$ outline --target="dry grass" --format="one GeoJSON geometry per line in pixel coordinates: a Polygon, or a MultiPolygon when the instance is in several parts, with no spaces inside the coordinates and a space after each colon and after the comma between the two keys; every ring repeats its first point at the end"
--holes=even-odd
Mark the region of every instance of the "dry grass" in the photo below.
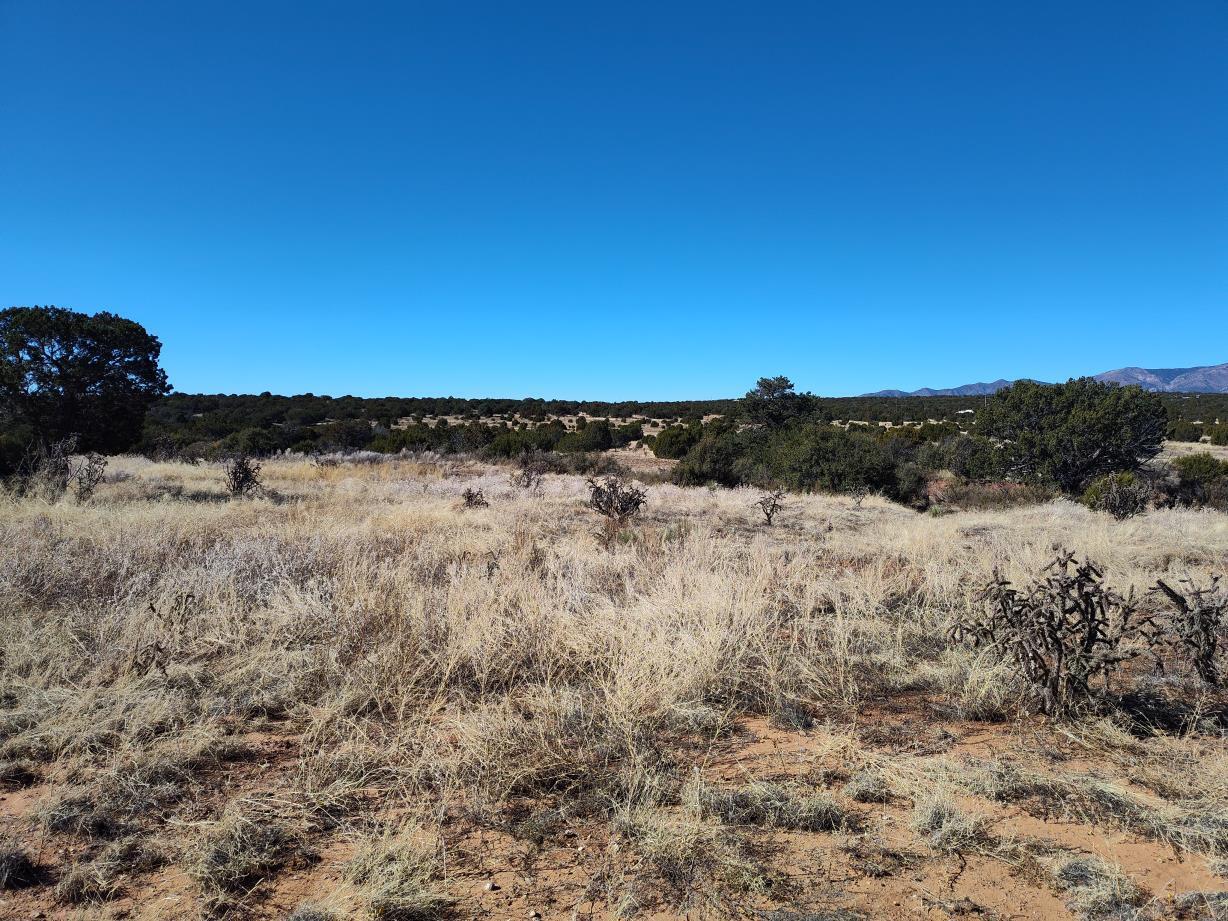
{"type": "MultiPolygon", "coordinates": [[[[1228,561],[1228,515],[1165,509],[1119,523],[1069,502],[925,517],[873,497],[794,496],[773,529],[758,526],[753,493],[650,485],[642,517],[609,541],[588,509],[582,477],[550,475],[532,492],[510,486],[505,472],[462,459],[421,457],[362,464],[266,463],[264,496],[228,500],[219,468],[114,458],[90,505],[23,499],[0,506],[0,785],[33,794],[2,820],[27,848],[41,835],[64,843],[53,886],[63,903],[140,897],[146,876],[166,860],[192,875],[198,906],[221,914],[279,900],[288,867],[306,868],[329,841],[353,841],[359,853],[330,864],[347,882],[289,894],[284,913],[336,889],[337,916],[431,917],[510,892],[476,885],[504,864],[566,849],[567,861],[517,877],[554,882],[515,889],[522,908],[556,890],[611,914],[654,905],[709,914],[810,905],[779,878],[791,860],[772,856],[784,837],[859,835],[865,804],[911,821],[905,803],[919,801],[913,840],[924,861],[978,846],[985,826],[916,794],[921,772],[905,735],[889,757],[859,755],[847,730],[888,699],[928,708],[931,720],[1020,720],[1020,696],[1008,671],[941,639],[993,571],[1026,583],[1062,544],[1098,561],[1116,588],[1193,575],[1204,581],[1228,561]],[[848,787],[806,777],[710,776],[712,759],[740,747],[751,718],[785,737],[810,738],[809,758],[833,758],[848,787]],[[155,841],[159,860],[123,862],[133,839],[155,841]],[[465,489],[481,490],[490,507],[457,511],[465,489]],[[524,816],[549,812],[552,822],[524,825],[524,816]]],[[[1133,830],[1216,858],[1225,854],[1228,761],[1201,723],[1211,711],[1171,675],[1150,689],[1196,709],[1177,736],[1082,739],[1126,782],[1156,795],[1135,813],[1136,793],[1054,779],[1074,819],[1133,830]]],[[[1054,792],[1025,776],[1023,790],[1017,797],[1040,802],[1054,792]]],[[[993,802],[1008,794],[969,782],[960,788],[993,802]]]]}

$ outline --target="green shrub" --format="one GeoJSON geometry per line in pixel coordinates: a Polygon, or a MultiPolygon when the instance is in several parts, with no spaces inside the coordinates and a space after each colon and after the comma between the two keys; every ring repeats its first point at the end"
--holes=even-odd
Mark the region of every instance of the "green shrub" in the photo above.
{"type": "Polygon", "coordinates": [[[1200,452],[1183,456],[1174,460],[1172,466],[1176,471],[1182,483],[1208,485],[1219,479],[1228,477],[1228,461],[1221,461],[1209,452],[1200,452]]]}
{"type": "Polygon", "coordinates": [[[704,428],[702,436],[686,454],[673,473],[674,481],[681,485],[700,485],[715,483],[726,486],[735,486],[743,482],[742,475],[738,469],[740,459],[747,453],[752,441],[750,432],[740,432],[735,424],[725,420],[718,420],[704,428]]]}
{"type": "Polygon", "coordinates": [[[1177,475],[1177,500],[1185,504],[1200,506],[1207,505],[1228,511],[1228,461],[1220,461],[1208,452],[1200,452],[1175,459],[1172,465],[1177,475]]]}
{"type": "Polygon", "coordinates": [[[1167,436],[1168,440],[1186,442],[1200,442],[1203,435],[1203,427],[1187,420],[1177,420],[1169,425],[1167,436]]]}
{"type": "Polygon", "coordinates": [[[652,445],[652,450],[657,457],[669,459],[679,459],[685,456],[692,447],[698,442],[702,435],[702,425],[675,426],[671,425],[658,433],[652,445]]]}
{"type": "Polygon", "coordinates": [[[576,430],[561,437],[556,446],[556,450],[567,453],[601,451],[607,450],[614,446],[613,434],[608,420],[594,420],[586,423],[582,416],[578,421],[576,430]]]}

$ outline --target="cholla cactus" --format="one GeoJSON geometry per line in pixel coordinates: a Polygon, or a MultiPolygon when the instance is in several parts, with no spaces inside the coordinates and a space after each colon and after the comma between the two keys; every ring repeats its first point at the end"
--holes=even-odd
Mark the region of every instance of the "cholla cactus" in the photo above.
{"type": "Polygon", "coordinates": [[[1151,649],[1161,636],[1153,615],[1142,614],[1134,603],[1133,592],[1124,597],[1103,584],[1103,573],[1092,561],[1076,562],[1073,553],[1063,552],[1046,568],[1044,577],[1023,593],[998,574],[979,596],[984,611],[955,624],[950,637],[995,651],[1000,658],[1012,662],[1017,672],[1035,694],[1041,711],[1053,715],[1070,715],[1094,705],[1097,696],[1091,685],[1100,677],[1106,686],[1119,665],[1151,649]]]}

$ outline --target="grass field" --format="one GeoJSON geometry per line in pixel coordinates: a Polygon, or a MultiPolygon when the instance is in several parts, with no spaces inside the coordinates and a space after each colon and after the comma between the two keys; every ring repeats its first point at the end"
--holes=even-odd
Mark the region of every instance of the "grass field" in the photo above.
{"type": "Polygon", "coordinates": [[[1062,546],[1097,560],[1117,589],[1222,573],[1228,566],[1228,514],[1164,509],[1121,522],[1066,501],[1002,511],[922,515],[873,497],[791,496],[771,528],[752,506],[756,492],[650,485],[644,514],[611,538],[588,508],[583,478],[549,475],[537,492],[512,487],[504,470],[462,460],[394,458],[371,464],[266,463],[263,497],[229,500],[218,468],[116,458],[91,504],[23,499],[0,509],[0,918],[508,918],[755,917],[785,921],[927,918],[1228,918],[1228,760],[1221,704],[1180,673],[1132,672],[1127,681],[1166,707],[1057,723],[1030,714],[1008,669],[945,638],[996,568],[1017,584],[1033,578],[1062,546]],[[490,506],[464,509],[463,490],[481,489],[490,506]]]}

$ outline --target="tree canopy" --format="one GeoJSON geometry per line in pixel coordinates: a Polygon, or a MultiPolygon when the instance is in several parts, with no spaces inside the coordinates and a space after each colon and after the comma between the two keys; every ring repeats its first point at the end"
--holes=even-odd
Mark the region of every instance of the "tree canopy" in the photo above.
{"type": "Polygon", "coordinates": [[[148,407],[171,390],[159,362],[161,342],[136,322],[105,311],[91,315],[53,306],[14,307],[0,311],[0,425],[9,437],[48,442],[76,435],[79,449],[111,453],[127,450],[139,439],[148,407]]]}
{"type": "Polygon", "coordinates": [[[977,413],[977,433],[1002,440],[1011,472],[1023,479],[1052,483],[1067,493],[1081,492],[1093,479],[1111,472],[1136,470],[1160,451],[1167,427],[1167,413],[1159,396],[1136,387],[1125,387],[1081,377],[1056,386],[1020,381],[990,397],[977,413]]]}
{"type": "Polygon", "coordinates": [[[786,376],[760,377],[755,388],[746,393],[744,400],[744,412],[751,422],[770,428],[777,428],[815,413],[819,406],[819,399],[810,393],[796,393],[792,382],[786,376]]]}

